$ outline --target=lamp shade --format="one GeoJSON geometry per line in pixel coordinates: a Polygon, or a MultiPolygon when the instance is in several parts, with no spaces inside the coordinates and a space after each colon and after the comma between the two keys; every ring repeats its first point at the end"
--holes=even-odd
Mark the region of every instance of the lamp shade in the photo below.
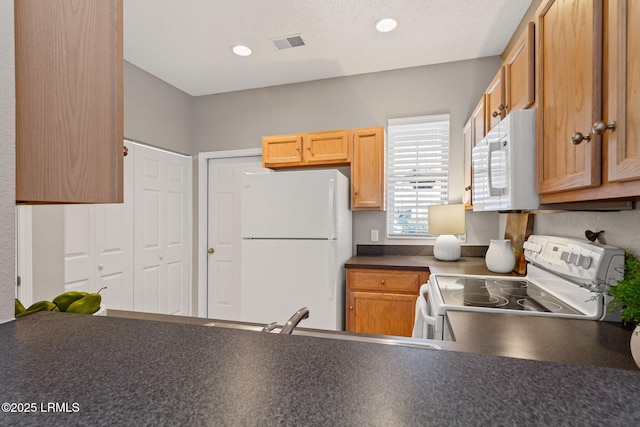
{"type": "Polygon", "coordinates": [[[465,233],[465,204],[448,204],[446,205],[430,205],[428,208],[428,226],[429,234],[434,235],[448,235],[461,234],[465,233]]]}

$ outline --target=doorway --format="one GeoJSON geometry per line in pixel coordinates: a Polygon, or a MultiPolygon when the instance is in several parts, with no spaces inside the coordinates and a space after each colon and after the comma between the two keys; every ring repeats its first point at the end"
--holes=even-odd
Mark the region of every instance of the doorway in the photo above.
{"type": "Polygon", "coordinates": [[[227,320],[240,320],[240,253],[241,235],[240,231],[241,205],[241,177],[244,172],[256,172],[269,171],[262,167],[261,149],[251,149],[204,153],[199,155],[199,213],[198,274],[198,316],[227,320]]]}

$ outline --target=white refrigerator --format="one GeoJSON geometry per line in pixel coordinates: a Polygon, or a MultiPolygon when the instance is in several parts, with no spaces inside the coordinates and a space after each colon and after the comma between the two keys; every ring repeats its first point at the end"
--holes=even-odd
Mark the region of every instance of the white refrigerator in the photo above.
{"type": "Polygon", "coordinates": [[[245,173],[242,178],[242,265],[240,314],[242,321],[268,324],[275,321],[282,325],[299,309],[306,306],[309,310],[309,318],[300,322],[301,327],[335,330],[344,330],[345,278],[344,264],[352,255],[352,216],[349,207],[349,180],[337,170],[313,170],[269,173],[245,173]]]}

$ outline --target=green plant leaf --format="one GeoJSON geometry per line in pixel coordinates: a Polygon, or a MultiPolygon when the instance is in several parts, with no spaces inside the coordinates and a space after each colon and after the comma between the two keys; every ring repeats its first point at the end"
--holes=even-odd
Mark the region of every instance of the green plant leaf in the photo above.
{"type": "Polygon", "coordinates": [[[624,323],[633,323],[640,326],[640,261],[629,252],[625,252],[625,257],[624,276],[623,280],[618,281],[616,286],[610,287],[609,293],[614,299],[609,305],[612,310],[621,309],[621,316],[624,323]]]}

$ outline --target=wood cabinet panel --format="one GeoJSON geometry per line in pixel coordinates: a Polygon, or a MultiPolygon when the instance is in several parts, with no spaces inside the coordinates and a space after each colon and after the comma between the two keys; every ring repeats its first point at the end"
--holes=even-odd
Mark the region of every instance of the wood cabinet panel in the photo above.
{"type": "Polygon", "coordinates": [[[485,123],[487,127],[486,132],[488,132],[496,126],[504,117],[506,113],[505,100],[505,89],[504,68],[502,66],[488,87],[485,93],[486,119],[485,123]]]}
{"type": "Polygon", "coordinates": [[[504,64],[505,80],[506,109],[507,113],[528,108],[535,102],[535,54],[534,49],[535,37],[534,24],[531,22],[526,28],[507,57],[504,64]]]}
{"type": "Polygon", "coordinates": [[[348,278],[350,281],[350,289],[379,291],[382,292],[394,291],[399,292],[415,292],[428,279],[428,273],[420,271],[384,270],[348,269],[348,278]]]}
{"type": "Polygon", "coordinates": [[[475,108],[473,112],[471,117],[472,125],[472,133],[473,147],[483,139],[487,132],[486,125],[486,111],[485,104],[486,98],[484,93],[478,104],[475,108]]]}
{"type": "Polygon", "coordinates": [[[575,50],[574,60],[581,58],[594,58],[587,66],[579,67],[563,56],[562,51],[554,42],[553,37],[543,40],[544,27],[538,29],[539,36],[537,53],[538,73],[545,73],[539,80],[537,91],[538,117],[537,140],[538,184],[541,203],[557,203],[614,199],[640,199],[640,116],[639,112],[640,94],[637,89],[640,82],[640,31],[636,24],[640,18],[640,3],[624,1],[592,1],[574,5],[557,0],[548,2],[541,11],[540,22],[547,26],[544,34],[556,36],[569,29],[569,40],[574,44],[569,55],[575,50]],[[569,88],[549,89],[548,80],[558,77],[551,73],[557,65],[573,72],[575,81],[561,82],[569,88]],[[589,138],[574,146],[565,142],[576,130],[589,138]],[[615,130],[605,130],[602,135],[595,134],[593,127],[597,121],[605,125],[615,123],[615,130]]]}
{"type": "Polygon", "coordinates": [[[335,131],[305,134],[303,137],[304,152],[303,157],[305,164],[314,165],[345,165],[349,163],[351,157],[350,153],[351,141],[351,132],[347,130],[342,131],[335,131]]]}
{"type": "Polygon", "coordinates": [[[302,135],[279,135],[277,136],[267,136],[262,138],[262,161],[263,167],[269,168],[286,167],[294,165],[298,165],[302,163],[302,135]]]}
{"type": "Polygon", "coordinates": [[[383,294],[364,292],[351,292],[349,296],[350,317],[351,323],[348,327],[348,331],[370,334],[377,334],[401,336],[411,336],[415,317],[415,307],[417,295],[383,294]]]}
{"type": "Polygon", "coordinates": [[[355,129],[353,133],[353,160],[351,164],[351,210],[385,210],[385,204],[384,128],[380,127],[355,129]]]}
{"type": "Polygon", "coordinates": [[[15,3],[16,83],[16,200],[20,203],[107,203],[122,202],[123,198],[123,10],[121,0],[88,0],[80,2],[69,0],[31,1],[24,0],[15,3]]]}
{"type": "Polygon", "coordinates": [[[414,321],[416,299],[419,293],[420,286],[428,281],[429,271],[405,270],[363,269],[349,268],[347,272],[346,307],[346,323],[347,331],[374,334],[411,336],[414,321]]]}
{"type": "Polygon", "coordinates": [[[571,139],[575,132],[589,134],[592,124],[601,117],[601,45],[602,1],[574,2],[567,0],[553,0],[548,2],[540,14],[537,28],[538,34],[537,75],[538,79],[537,130],[537,190],[541,194],[600,185],[601,178],[599,161],[601,153],[600,137],[596,136],[579,144],[572,144],[571,139]]]}
{"type": "Polygon", "coordinates": [[[616,123],[616,131],[604,133],[605,144],[608,148],[608,181],[620,181],[637,180],[640,176],[640,24],[640,1],[609,1],[607,31],[605,35],[606,42],[606,100],[604,117],[616,123]]]}

